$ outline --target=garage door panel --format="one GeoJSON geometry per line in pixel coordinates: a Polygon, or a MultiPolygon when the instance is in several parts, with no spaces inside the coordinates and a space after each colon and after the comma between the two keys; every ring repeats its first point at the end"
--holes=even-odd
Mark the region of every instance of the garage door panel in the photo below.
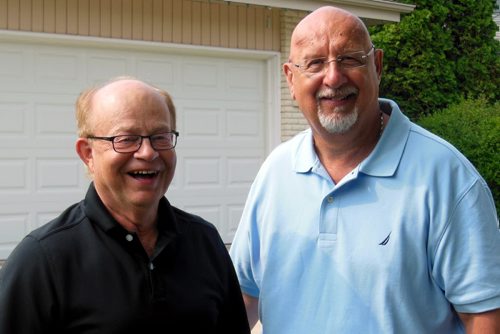
{"type": "Polygon", "coordinates": [[[2,138],[2,143],[6,144],[5,137],[17,136],[18,137],[28,137],[28,132],[26,126],[27,113],[30,107],[28,103],[26,103],[15,101],[9,101],[5,96],[0,96],[0,138],[2,138]]]}
{"type": "Polygon", "coordinates": [[[168,90],[175,86],[175,71],[176,63],[172,60],[162,60],[157,58],[151,59],[147,59],[139,58],[136,63],[137,71],[137,76],[148,82],[168,90]]]}
{"type": "Polygon", "coordinates": [[[30,169],[29,164],[29,158],[22,159],[18,159],[10,157],[6,159],[0,159],[0,170],[2,171],[0,174],[0,195],[8,196],[12,194],[12,192],[20,192],[24,195],[28,193],[27,186],[29,184],[28,173],[30,169]]]}
{"type": "Polygon", "coordinates": [[[81,61],[79,56],[59,48],[54,49],[42,48],[42,51],[37,52],[33,55],[35,60],[35,77],[36,81],[45,85],[52,85],[64,87],[65,84],[73,85],[79,78],[79,65],[81,61]]]}
{"type": "Polygon", "coordinates": [[[50,159],[37,159],[36,161],[35,170],[37,171],[36,180],[36,189],[40,192],[54,192],[63,193],[66,189],[75,190],[79,189],[81,185],[80,178],[80,169],[81,161],[74,159],[56,159],[52,158],[50,159]]]}
{"type": "Polygon", "coordinates": [[[187,189],[192,188],[200,189],[201,188],[219,188],[223,178],[221,169],[223,163],[220,157],[196,157],[185,157],[183,161],[185,176],[183,182],[183,188],[187,189]]]}
{"type": "Polygon", "coordinates": [[[253,180],[259,167],[262,162],[262,157],[256,157],[252,158],[247,156],[242,157],[234,156],[228,156],[222,157],[214,156],[210,157],[193,154],[193,155],[182,154],[178,159],[178,169],[174,178],[182,182],[182,187],[189,189],[193,187],[205,187],[212,184],[218,188],[223,189],[229,186],[236,187],[241,187],[247,189],[253,180]]]}
{"type": "Polygon", "coordinates": [[[212,96],[220,94],[220,90],[222,85],[222,81],[220,78],[222,64],[205,61],[189,62],[185,62],[181,65],[180,72],[183,85],[194,97],[212,96]]]}
{"type": "Polygon", "coordinates": [[[111,57],[109,56],[89,56],[86,62],[86,73],[88,76],[88,81],[93,84],[105,82],[111,78],[123,75],[127,73],[134,73],[132,64],[129,64],[129,60],[121,56],[116,56],[111,57]]]}
{"type": "Polygon", "coordinates": [[[192,146],[193,142],[196,144],[203,143],[215,145],[217,141],[221,141],[222,146],[241,145],[249,144],[253,146],[257,145],[263,145],[266,138],[265,134],[264,107],[261,103],[251,103],[245,104],[222,101],[212,101],[203,106],[203,102],[193,101],[188,102],[180,101],[179,112],[180,113],[179,128],[181,135],[179,139],[179,145],[192,146]]]}
{"type": "MultiPolygon", "coordinates": [[[[240,218],[243,212],[244,206],[241,201],[240,203],[236,204],[228,205],[227,211],[228,213],[228,218],[225,223],[225,225],[226,237],[230,239],[231,240],[233,240],[235,234],[239,223],[240,218]]],[[[244,198],[246,199],[246,195],[244,198]]]]}
{"type": "Polygon", "coordinates": [[[249,138],[253,141],[255,139],[260,139],[262,135],[262,116],[260,115],[258,110],[246,109],[231,109],[233,108],[227,110],[226,117],[226,131],[227,137],[231,137],[231,139],[240,139],[249,138]]]}
{"type": "Polygon", "coordinates": [[[221,108],[199,107],[183,107],[181,113],[183,120],[182,132],[186,135],[186,138],[197,141],[203,137],[220,138],[223,125],[222,122],[222,117],[223,112],[221,108]]]}
{"type": "Polygon", "coordinates": [[[31,52],[23,48],[10,43],[0,43],[0,76],[5,83],[9,82],[9,86],[18,88],[25,87],[30,87],[33,80],[32,75],[33,67],[32,62],[31,52]]]}
{"type": "Polygon", "coordinates": [[[256,66],[257,60],[254,64],[250,64],[247,62],[231,62],[227,65],[228,69],[226,72],[226,92],[228,97],[233,100],[243,101],[248,100],[263,99],[263,95],[262,85],[264,84],[263,69],[256,70],[256,66]]]}
{"type": "Polygon", "coordinates": [[[56,103],[47,100],[50,98],[45,94],[0,94],[0,140],[0,145],[13,148],[42,146],[60,147],[65,144],[69,148],[73,147],[76,136],[76,127],[74,117],[74,102],[75,96],[64,95],[52,96],[56,103]]]}
{"type": "Polygon", "coordinates": [[[262,157],[257,157],[252,158],[248,157],[227,157],[227,166],[227,186],[233,188],[238,187],[242,188],[247,189],[249,188],[256,175],[256,172],[259,168],[262,162],[262,157]]]}
{"type": "Polygon", "coordinates": [[[54,140],[69,139],[75,140],[76,125],[70,126],[75,123],[75,115],[73,111],[74,107],[74,102],[72,103],[40,103],[35,105],[35,133],[37,137],[53,138],[54,140]]]}
{"type": "Polygon", "coordinates": [[[34,150],[19,150],[14,154],[6,155],[4,152],[0,158],[0,189],[0,197],[5,202],[15,201],[15,194],[20,195],[20,202],[28,195],[35,197],[38,195],[43,197],[50,193],[54,194],[53,200],[57,200],[66,195],[68,191],[82,195],[82,191],[89,182],[84,168],[78,157],[72,157],[68,151],[62,151],[64,157],[57,157],[57,153],[61,153],[61,151],[46,149],[39,152],[34,152],[34,150]],[[44,156],[40,156],[44,152],[48,153],[44,156]]]}

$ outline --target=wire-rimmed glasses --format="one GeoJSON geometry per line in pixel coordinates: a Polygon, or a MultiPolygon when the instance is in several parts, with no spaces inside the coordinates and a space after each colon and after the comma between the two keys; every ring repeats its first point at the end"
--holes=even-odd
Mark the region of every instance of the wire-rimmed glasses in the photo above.
{"type": "Polygon", "coordinates": [[[169,150],[175,148],[179,134],[177,131],[172,131],[145,136],[139,135],[121,135],[105,137],[99,136],[87,136],[88,139],[103,140],[111,142],[114,150],[118,153],[132,153],[138,151],[142,144],[144,138],[148,138],[153,149],[157,151],[169,150]]]}
{"type": "Polygon", "coordinates": [[[309,59],[304,60],[301,64],[292,63],[292,65],[298,68],[302,72],[310,77],[324,73],[328,66],[332,62],[336,62],[341,69],[348,69],[362,67],[366,65],[368,57],[373,53],[375,49],[373,44],[368,52],[362,51],[358,51],[341,55],[339,55],[332,59],[329,59],[325,57],[309,59]]]}

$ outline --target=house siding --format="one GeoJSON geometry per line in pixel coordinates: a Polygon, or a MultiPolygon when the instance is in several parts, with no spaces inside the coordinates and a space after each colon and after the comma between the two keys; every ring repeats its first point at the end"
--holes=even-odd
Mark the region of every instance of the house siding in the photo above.
{"type": "Polygon", "coordinates": [[[0,0],[0,29],[110,38],[183,44],[230,48],[273,51],[280,51],[280,9],[210,0],[124,0],[120,1],[102,0],[0,0]]]}
{"type": "MultiPolygon", "coordinates": [[[[307,128],[308,124],[291,96],[285,76],[281,74],[281,140],[284,141],[292,137],[299,132],[307,128]]],[[[290,45],[291,35],[297,23],[309,13],[305,11],[289,10],[282,10],[281,15],[281,24],[282,28],[281,39],[281,64],[287,63],[290,50],[290,45]]]]}

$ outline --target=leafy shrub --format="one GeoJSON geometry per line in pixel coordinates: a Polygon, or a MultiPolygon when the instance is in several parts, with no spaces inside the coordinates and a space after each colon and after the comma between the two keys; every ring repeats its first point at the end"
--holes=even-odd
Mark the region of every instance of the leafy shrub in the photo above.
{"type": "Polygon", "coordinates": [[[500,208],[500,101],[490,105],[485,98],[474,99],[464,100],[458,104],[453,105],[443,110],[421,118],[418,122],[420,125],[450,142],[468,158],[478,170],[488,184],[493,194],[498,216],[500,208]]]}
{"type": "Polygon", "coordinates": [[[400,23],[376,25],[369,28],[375,46],[384,50],[384,59],[383,72],[379,95],[395,100],[408,117],[414,120],[459,102],[461,98],[474,99],[483,96],[492,103],[500,100],[500,42],[494,38],[498,28],[493,19],[493,11],[495,7],[495,0],[399,0],[399,2],[416,4],[414,11],[402,16],[400,23]]]}

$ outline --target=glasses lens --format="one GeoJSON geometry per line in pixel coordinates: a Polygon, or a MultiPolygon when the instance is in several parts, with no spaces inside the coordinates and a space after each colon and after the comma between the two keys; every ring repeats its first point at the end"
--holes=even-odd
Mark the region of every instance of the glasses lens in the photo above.
{"type": "Polygon", "coordinates": [[[366,64],[366,57],[367,57],[363,51],[359,52],[357,52],[340,56],[338,57],[339,61],[339,62],[343,68],[353,68],[362,66],[366,64]]]}
{"type": "Polygon", "coordinates": [[[113,145],[114,149],[118,152],[125,153],[136,151],[139,147],[141,143],[141,137],[136,135],[120,135],[122,136],[117,136],[114,138],[113,145]]]}
{"type": "Polygon", "coordinates": [[[311,59],[304,61],[303,67],[305,72],[312,74],[318,73],[322,71],[327,63],[327,59],[325,58],[317,58],[315,59],[311,59]]]}
{"type": "Polygon", "coordinates": [[[154,135],[150,137],[152,145],[156,150],[165,150],[174,148],[176,144],[176,140],[177,138],[175,134],[176,133],[164,133],[160,134],[154,135]]]}
{"type": "Polygon", "coordinates": [[[341,69],[347,69],[365,66],[367,61],[367,59],[374,49],[373,45],[369,52],[359,51],[342,55],[337,56],[337,58],[330,60],[326,58],[317,58],[305,60],[301,65],[296,65],[300,70],[309,75],[312,76],[323,73],[323,72],[327,67],[330,62],[337,62],[341,69]]]}

